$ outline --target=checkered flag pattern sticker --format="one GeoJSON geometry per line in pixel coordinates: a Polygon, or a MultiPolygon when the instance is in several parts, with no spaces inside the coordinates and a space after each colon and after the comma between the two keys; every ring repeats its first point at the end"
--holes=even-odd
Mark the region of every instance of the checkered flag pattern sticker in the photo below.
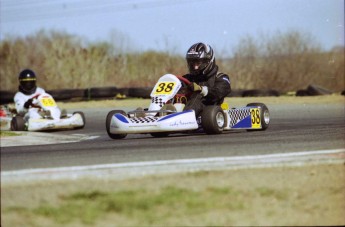
{"type": "Polygon", "coordinates": [[[138,123],[136,124],[145,123],[151,123],[156,122],[158,118],[156,117],[134,117],[136,118],[132,118],[128,119],[132,122],[130,123],[138,123]]]}
{"type": "Polygon", "coordinates": [[[250,108],[246,108],[248,109],[230,109],[229,111],[229,115],[231,119],[230,126],[231,127],[232,127],[240,121],[247,117],[248,116],[250,116],[250,108]]]}
{"type": "Polygon", "coordinates": [[[157,104],[161,107],[163,107],[165,103],[165,102],[162,101],[162,98],[158,97],[153,97],[151,101],[152,103],[157,104]]]}

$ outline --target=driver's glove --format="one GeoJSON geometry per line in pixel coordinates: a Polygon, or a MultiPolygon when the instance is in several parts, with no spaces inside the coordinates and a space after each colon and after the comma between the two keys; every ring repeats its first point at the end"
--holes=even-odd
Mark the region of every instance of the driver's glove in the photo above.
{"type": "Polygon", "coordinates": [[[28,109],[32,104],[33,100],[32,98],[28,100],[24,103],[24,107],[28,109]]]}
{"type": "Polygon", "coordinates": [[[200,86],[194,82],[193,82],[189,84],[188,87],[191,91],[196,92],[197,91],[201,91],[202,90],[201,86],[200,86]]]}

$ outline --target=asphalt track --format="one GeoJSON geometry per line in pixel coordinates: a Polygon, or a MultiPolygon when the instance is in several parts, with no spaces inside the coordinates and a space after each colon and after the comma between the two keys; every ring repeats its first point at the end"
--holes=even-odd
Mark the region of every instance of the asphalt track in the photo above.
{"type": "Polygon", "coordinates": [[[191,135],[181,134],[172,135],[166,138],[154,138],[149,135],[130,135],[122,140],[113,140],[108,137],[105,130],[105,118],[110,109],[105,108],[97,109],[84,109],[87,121],[86,127],[82,130],[50,132],[48,135],[55,138],[57,144],[42,145],[8,146],[1,146],[1,171],[7,171],[27,169],[65,167],[138,162],[205,158],[253,156],[257,155],[289,153],[304,151],[339,149],[345,149],[345,115],[344,104],[290,104],[284,105],[276,104],[269,107],[271,115],[271,122],[269,128],[265,131],[248,132],[243,130],[226,132],[220,135],[190,134],[191,135]],[[78,142],[60,143],[63,136],[82,138],[84,139],[78,142]]]}

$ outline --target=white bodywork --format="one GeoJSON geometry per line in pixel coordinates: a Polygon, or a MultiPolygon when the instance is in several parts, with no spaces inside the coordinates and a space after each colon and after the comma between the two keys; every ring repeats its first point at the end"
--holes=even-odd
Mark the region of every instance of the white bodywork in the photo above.
{"type": "Polygon", "coordinates": [[[28,120],[27,125],[27,130],[30,131],[40,131],[56,129],[70,129],[78,127],[82,127],[84,124],[82,116],[79,114],[75,114],[73,115],[69,115],[69,117],[67,118],[59,119],[61,118],[55,119],[46,119],[40,118],[42,119],[36,119],[32,118],[28,120]]]}
{"type": "MultiPolygon", "coordinates": [[[[181,82],[175,75],[169,74],[165,74],[158,80],[150,95],[151,97],[151,103],[148,109],[150,111],[160,110],[164,105],[166,103],[174,97],[182,86],[181,82]]],[[[154,112],[153,115],[155,115],[154,112]]]]}
{"type": "Polygon", "coordinates": [[[118,113],[114,115],[111,121],[110,126],[110,132],[116,134],[127,133],[125,134],[138,133],[168,132],[185,131],[197,129],[198,125],[195,118],[195,114],[193,110],[188,110],[190,111],[185,111],[171,114],[161,117],[148,116],[146,117],[139,117],[129,118],[118,113]]]}
{"type": "MultiPolygon", "coordinates": [[[[39,95],[37,98],[33,99],[33,100],[32,104],[38,107],[39,110],[48,111],[49,111],[51,116],[54,120],[58,120],[60,119],[61,111],[58,107],[55,101],[51,95],[47,93],[46,93],[39,95]]],[[[30,119],[33,119],[42,118],[40,114],[37,112],[35,117],[30,117],[30,119]]],[[[33,113],[33,111],[38,108],[30,108],[29,110],[29,114],[31,110],[33,113]]]]}

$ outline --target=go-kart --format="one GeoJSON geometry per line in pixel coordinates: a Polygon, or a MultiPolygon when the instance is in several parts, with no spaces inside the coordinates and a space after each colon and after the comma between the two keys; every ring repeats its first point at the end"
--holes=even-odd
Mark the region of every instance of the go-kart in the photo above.
{"type": "Polygon", "coordinates": [[[12,110],[6,105],[2,106],[1,104],[0,106],[0,130],[3,131],[7,131],[11,129],[11,122],[13,115],[13,108],[12,110]]]}
{"type": "Polygon", "coordinates": [[[58,107],[53,97],[47,93],[39,94],[33,98],[32,104],[30,108],[34,108],[38,109],[39,118],[34,118],[26,117],[21,114],[15,114],[11,121],[11,131],[44,131],[66,129],[82,129],[85,125],[85,117],[83,112],[78,111],[71,114],[65,113],[65,111],[61,111],[58,107]]]}
{"type": "Polygon", "coordinates": [[[200,117],[196,118],[194,110],[183,110],[190,93],[186,86],[191,83],[186,78],[170,74],[166,74],[160,78],[154,87],[150,95],[151,99],[150,106],[146,109],[139,108],[135,110],[127,112],[120,110],[113,110],[108,113],[106,119],[106,131],[110,138],[115,139],[123,139],[129,134],[148,133],[155,137],[165,137],[172,133],[195,132],[203,132],[207,134],[219,134],[224,131],[231,130],[245,129],[249,131],[254,130],[265,130],[269,127],[270,117],[269,110],[265,104],[259,103],[249,103],[246,107],[238,108],[229,108],[229,104],[214,105],[206,106],[203,110],[200,117]]]}

